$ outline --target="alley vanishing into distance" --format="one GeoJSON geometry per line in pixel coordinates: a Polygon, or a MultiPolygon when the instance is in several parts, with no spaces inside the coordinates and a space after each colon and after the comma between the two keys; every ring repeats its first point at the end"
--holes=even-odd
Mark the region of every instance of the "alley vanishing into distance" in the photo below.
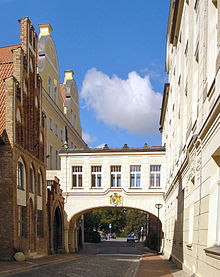
{"type": "Polygon", "coordinates": [[[100,243],[95,244],[93,243],[86,243],[84,249],[79,253],[83,255],[71,261],[48,265],[39,267],[40,268],[28,270],[24,272],[15,273],[3,276],[8,276],[25,277],[29,276],[36,277],[47,277],[51,276],[56,277],[64,276],[71,277],[108,277],[112,276],[117,277],[133,277],[139,263],[141,257],[146,251],[142,243],[127,243],[125,238],[118,238],[115,240],[107,241],[103,241],[100,243]]]}
{"type": "Polygon", "coordinates": [[[143,242],[127,243],[126,238],[118,238],[110,241],[103,241],[100,243],[86,243],[85,246],[75,258],[71,260],[53,263],[46,265],[42,265],[36,268],[14,273],[1,275],[1,276],[28,277],[48,277],[50,276],[57,277],[122,277],[163,276],[172,277],[170,276],[186,277],[186,275],[169,262],[165,262],[159,257],[145,248],[143,242]],[[143,268],[142,263],[140,266],[140,261],[142,257],[149,257],[148,266],[143,268]]]}

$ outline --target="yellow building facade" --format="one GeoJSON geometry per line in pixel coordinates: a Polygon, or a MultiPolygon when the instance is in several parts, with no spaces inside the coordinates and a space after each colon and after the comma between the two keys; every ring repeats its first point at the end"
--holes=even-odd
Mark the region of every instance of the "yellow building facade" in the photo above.
{"type": "Polygon", "coordinates": [[[47,163],[47,170],[60,169],[59,150],[67,143],[70,148],[86,146],[81,137],[82,133],[79,114],[79,103],[77,87],[73,77],[74,73],[70,70],[65,71],[64,83],[60,83],[59,78],[59,72],[58,59],[54,42],[51,35],[52,29],[50,24],[39,24],[40,31],[38,45],[38,71],[42,80],[42,89],[43,93],[42,100],[42,107],[46,120],[47,128],[45,139],[46,143],[47,163]]]}

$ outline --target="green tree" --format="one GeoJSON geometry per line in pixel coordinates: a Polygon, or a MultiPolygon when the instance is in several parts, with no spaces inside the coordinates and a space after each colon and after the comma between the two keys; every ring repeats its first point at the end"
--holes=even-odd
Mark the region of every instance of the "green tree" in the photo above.
{"type": "Polygon", "coordinates": [[[146,213],[140,211],[134,210],[128,210],[126,214],[126,226],[125,231],[128,233],[135,232],[139,232],[142,226],[143,227],[145,225],[146,221],[146,213]]]}

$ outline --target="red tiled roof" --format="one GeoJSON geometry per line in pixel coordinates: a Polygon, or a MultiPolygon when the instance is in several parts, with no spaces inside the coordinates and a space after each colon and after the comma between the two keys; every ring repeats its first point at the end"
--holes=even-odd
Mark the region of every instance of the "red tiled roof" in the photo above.
{"type": "Polygon", "coordinates": [[[65,88],[63,87],[63,83],[60,83],[60,89],[63,102],[65,103],[65,88]]]}
{"type": "Polygon", "coordinates": [[[19,45],[16,45],[12,46],[4,47],[0,48],[0,135],[1,135],[5,128],[5,88],[4,79],[13,75],[13,54],[11,50],[17,47],[19,45]]]}
{"type": "Polygon", "coordinates": [[[20,46],[18,45],[11,45],[13,46],[1,47],[0,48],[0,65],[1,63],[5,63],[12,62],[13,60],[13,54],[12,50],[20,46]]]}

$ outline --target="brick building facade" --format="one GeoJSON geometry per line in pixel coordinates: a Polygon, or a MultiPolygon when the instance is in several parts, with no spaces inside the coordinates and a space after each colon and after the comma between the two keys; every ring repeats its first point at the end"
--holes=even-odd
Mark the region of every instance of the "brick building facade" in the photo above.
{"type": "Polygon", "coordinates": [[[41,109],[42,97],[42,88],[41,79],[37,73],[37,35],[28,17],[20,19],[20,45],[11,46],[0,48],[0,193],[1,197],[0,206],[0,259],[6,259],[12,255],[13,251],[18,248],[23,250],[26,256],[36,253],[46,254],[48,249],[48,224],[46,201],[47,197],[46,192],[46,182],[44,138],[45,131],[44,122],[44,116],[41,109]]]}

